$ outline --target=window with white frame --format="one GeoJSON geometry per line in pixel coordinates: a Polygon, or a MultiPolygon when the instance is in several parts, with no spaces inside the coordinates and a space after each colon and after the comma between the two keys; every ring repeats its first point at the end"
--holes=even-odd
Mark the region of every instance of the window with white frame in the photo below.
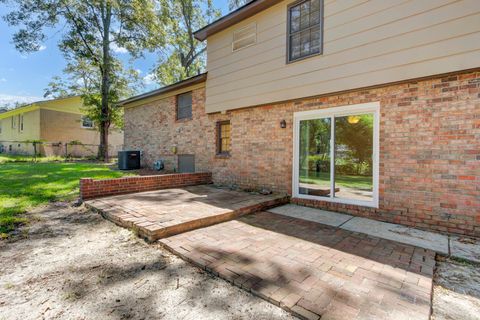
{"type": "Polygon", "coordinates": [[[81,127],[89,129],[94,128],[94,123],[92,119],[87,116],[82,116],[81,119],[81,127]]]}
{"type": "Polygon", "coordinates": [[[364,104],[294,113],[294,155],[293,184],[294,196],[301,198],[367,206],[378,207],[378,185],[379,127],[379,103],[368,103],[364,104]]]}
{"type": "Polygon", "coordinates": [[[13,115],[11,118],[11,127],[12,129],[16,129],[16,123],[17,125],[16,119],[15,115],[14,117],[13,115]]]}
{"type": "Polygon", "coordinates": [[[256,23],[253,23],[248,25],[234,31],[233,34],[232,51],[236,51],[247,47],[255,44],[256,42],[256,38],[257,28],[256,23]]]}

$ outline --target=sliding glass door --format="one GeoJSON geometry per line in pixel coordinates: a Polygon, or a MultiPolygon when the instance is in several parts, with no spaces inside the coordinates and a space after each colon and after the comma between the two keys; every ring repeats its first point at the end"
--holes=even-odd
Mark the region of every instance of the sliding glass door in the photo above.
{"type": "Polygon", "coordinates": [[[295,122],[294,187],[294,195],[303,198],[309,198],[337,202],[373,206],[377,206],[378,166],[378,103],[367,104],[296,113],[295,122]]]}

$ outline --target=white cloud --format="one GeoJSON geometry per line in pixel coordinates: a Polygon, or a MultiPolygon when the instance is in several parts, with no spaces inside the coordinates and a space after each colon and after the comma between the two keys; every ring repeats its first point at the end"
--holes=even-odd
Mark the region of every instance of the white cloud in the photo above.
{"type": "Polygon", "coordinates": [[[155,74],[151,73],[147,75],[143,78],[143,81],[146,85],[150,85],[156,83],[156,78],[155,74]]]}
{"type": "Polygon", "coordinates": [[[43,51],[47,49],[48,48],[44,45],[40,45],[39,49],[37,50],[39,51],[43,51]]]}
{"type": "Polygon", "coordinates": [[[16,102],[21,103],[31,103],[33,102],[42,100],[42,98],[41,97],[31,96],[20,96],[5,94],[0,94],[0,106],[9,105],[14,105],[16,102]]]}
{"type": "Polygon", "coordinates": [[[126,48],[120,47],[115,43],[111,43],[110,48],[110,49],[116,53],[124,54],[128,53],[128,50],[126,48]]]}

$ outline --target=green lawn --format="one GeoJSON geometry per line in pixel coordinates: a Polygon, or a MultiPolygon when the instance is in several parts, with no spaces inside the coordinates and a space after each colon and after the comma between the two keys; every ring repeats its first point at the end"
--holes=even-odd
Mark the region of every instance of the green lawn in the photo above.
{"type": "MultiPolygon", "coordinates": [[[[78,196],[79,188],[79,179],[83,177],[90,177],[98,179],[122,177],[124,173],[112,170],[107,166],[102,164],[83,162],[70,163],[60,162],[41,162],[37,163],[29,162],[0,162],[0,237],[6,237],[8,232],[12,231],[16,225],[26,222],[26,218],[18,216],[26,211],[30,208],[56,200],[71,200],[78,196]]],[[[17,157],[9,157],[1,156],[0,160],[6,158],[7,161],[17,159],[17,157]]]]}
{"type": "Polygon", "coordinates": [[[17,162],[47,162],[58,161],[62,161],[65,159],[63,158],[58,156],[46,157],[41,157],[33,158],[32,156],[22,155],[12,155],[0,154],[0,164],[6,163],[17,162]]]}
{"type": "MultiPolygon", "coordinates": [[[[336,175],[335,178],[336,185],[340,187],[367,190],[371,190],[373,187],[372,182],[372,178],[367,176],[340,175],[336,175]]],[[[303,183],[315,184],[324,185],[329,185],[330,177],[330,173],[320,172],[309,172],[307,177],[306,171],[302,170],[300,174],[300,182],[303,183]]]]}

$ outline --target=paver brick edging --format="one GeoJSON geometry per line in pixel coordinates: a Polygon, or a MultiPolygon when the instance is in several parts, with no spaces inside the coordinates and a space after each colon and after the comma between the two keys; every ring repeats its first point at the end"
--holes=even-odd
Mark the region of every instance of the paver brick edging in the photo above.
{"type": "Polygon", "coordinates": [[[208,172],[202,172],[200,173],[186,173],[144,176],[136,176],[111,179],[96,180],[91,178],[84,178],[80,179],[80,196],[82,200],[86,200],[100,197],[140,192],[170,188],[174,188],[205,184],[212,184],[212,174],[208,172]]]}

